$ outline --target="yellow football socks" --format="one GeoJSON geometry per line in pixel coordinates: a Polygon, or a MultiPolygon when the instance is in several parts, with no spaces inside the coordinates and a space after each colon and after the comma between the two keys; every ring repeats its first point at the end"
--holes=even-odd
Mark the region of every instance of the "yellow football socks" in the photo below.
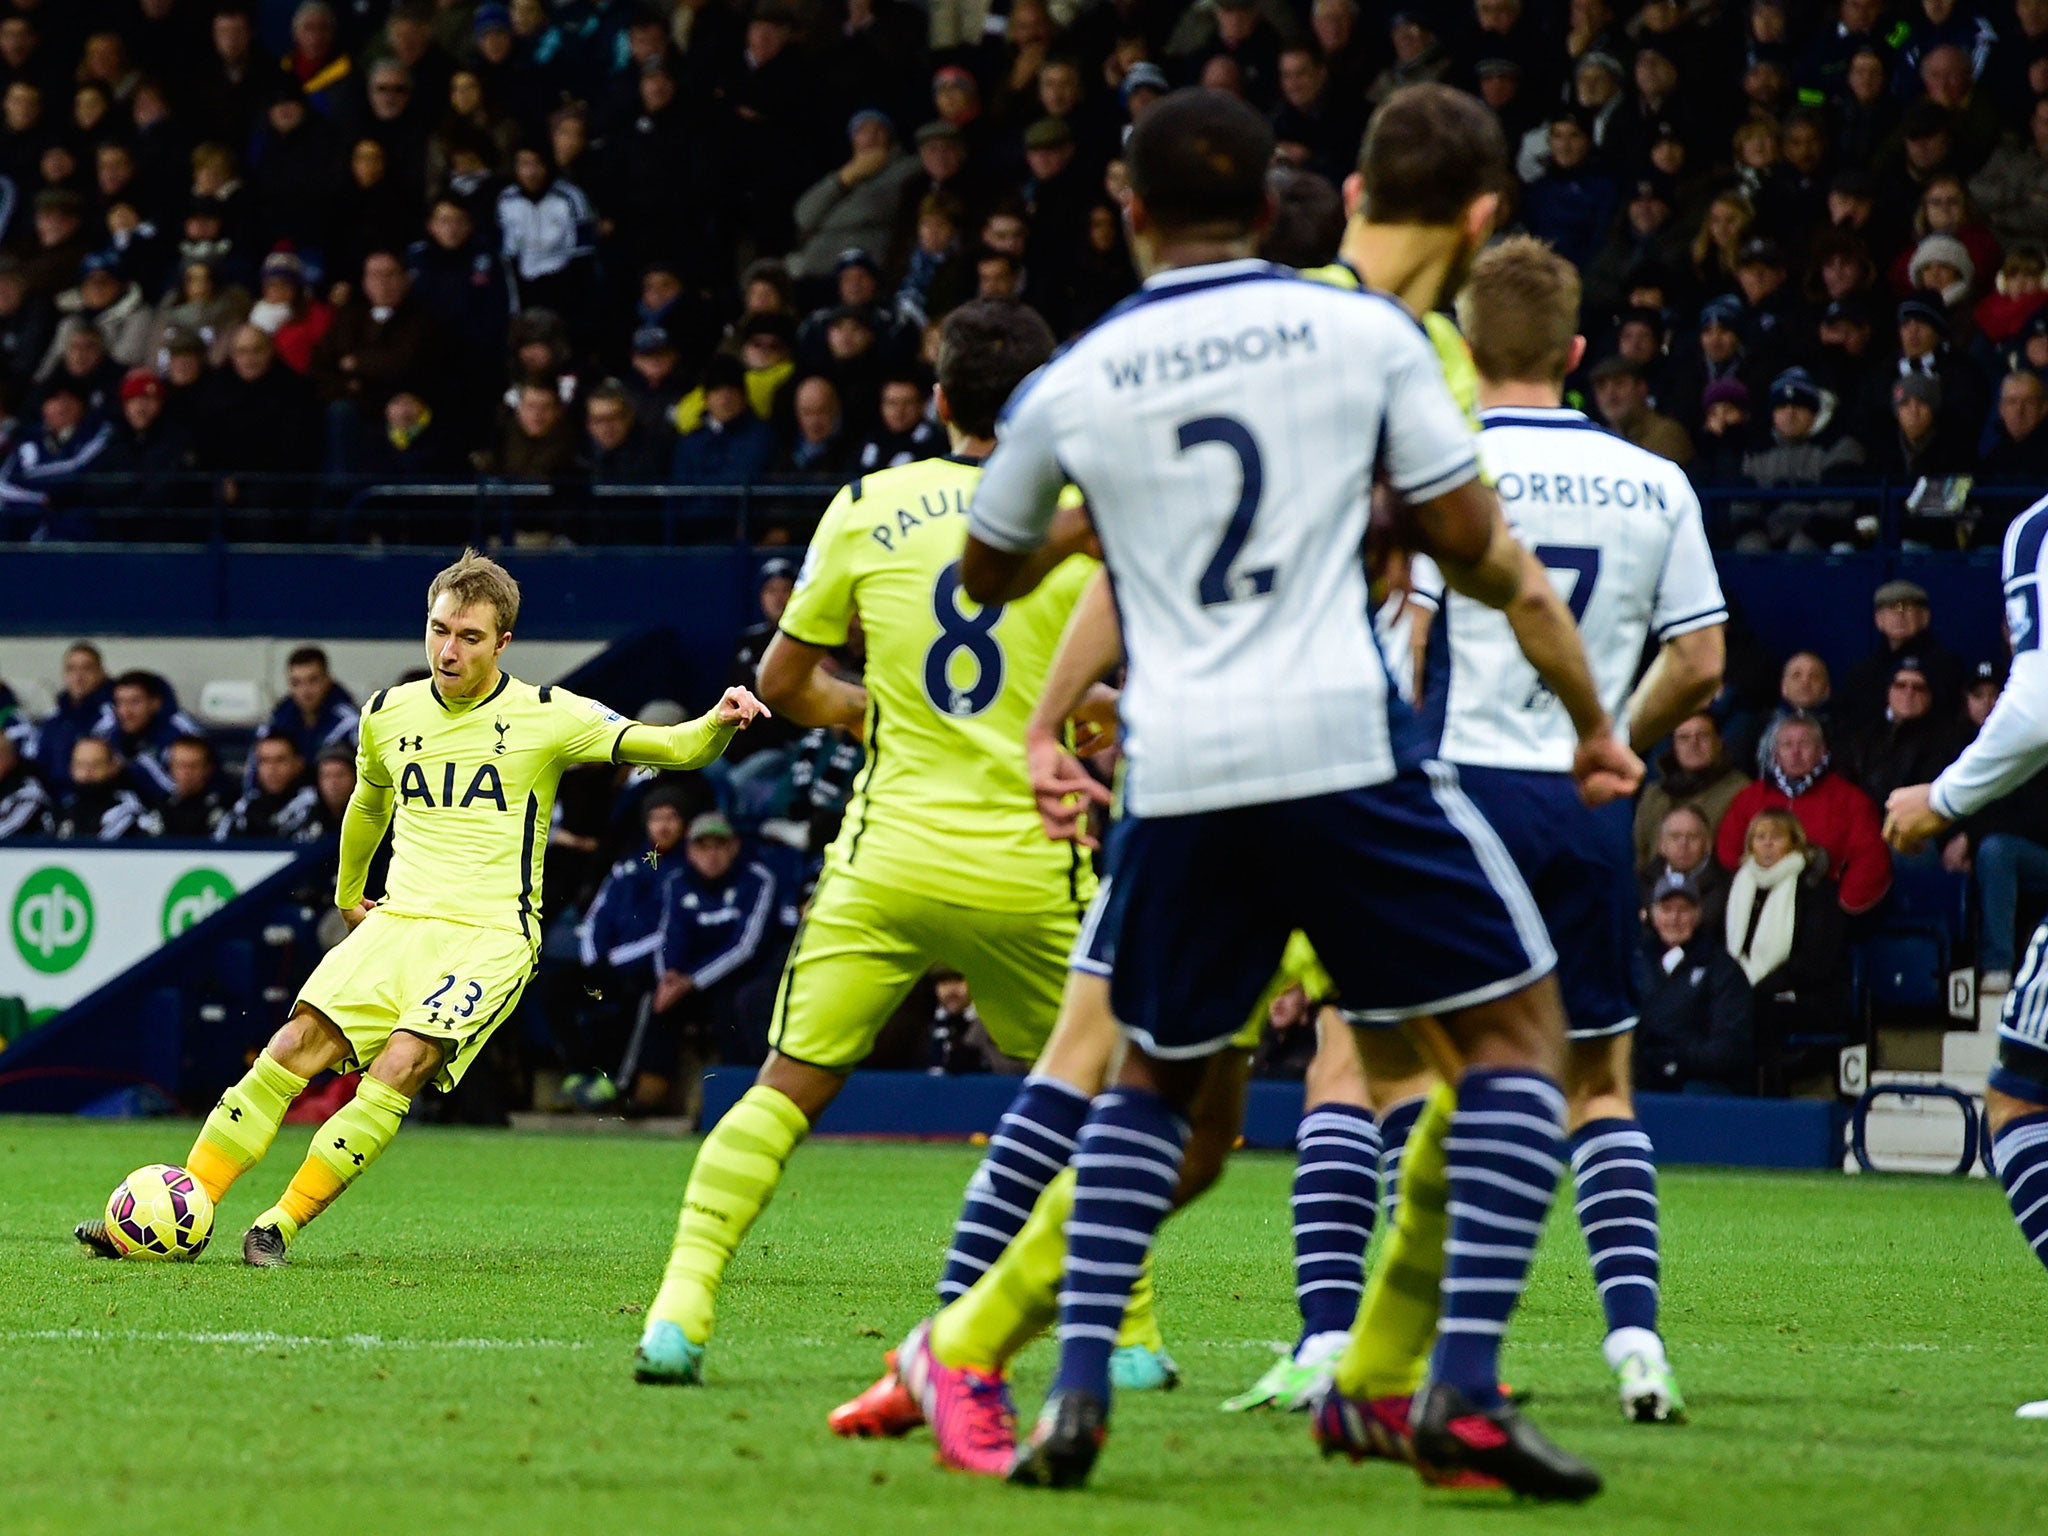
{"type": "Polygon", "coordinates": [[[1372,1269],[1348,1347],[1335,1368],[1336,1386],[1349,1397],[1370,1398],[1413,1394],[1422,1384],[1438,1320],[1444,1244],[1448,1227],[1448,1185],[1444,1144],[1456,1105],[1455,1089],[1439,1083],[1431,1092],[1409,1138],[1402,1162],[1399,1206],[1393,1228],[1372,1269]]]}
{"type": "Polygon", "coordinates": [[[671,1259],[648,1317],[675,1323],[691,1342],[702,1345],[710,1338],[716,1296],[725,1270],[751,1226],[769,1202],[789,1157],[810,1131],[809,1122],[795,1103],[777,1090],[756,1083],[720,1121],[701,1145],[688,1181],[671,1259]]]}
{"type": "MultiPolygon", "coordinates": [[[[1059,1292],[1066,1259],[1065,1225],[1073,1209],[1075,1174],[1070,1167],[1057,1174],[1041,1194],[1026,1223],[1011,1244],[969,1291],[942,1309],[934,1319],[930,1338],[934,1354],[944,1365],[998,1371],[1056,1320],[1059,1292]]],[[[1118,1341],[1120,1347],[1140,1346],[1164,1353],[1165,1343],[1157,1318],[1150,1256],[1132,1291],[1118,1341]]]]}
{"type": "Polygon", "coordinates": [[[1062,1170],[1044,1189],[1023,1228],[999,1258],[969,1290],[938,1312],[929,1335],[933,1352],[943,1365],[1000,1371],[1015,1354],[1052,1324],[1057,1314],[1057,1296],[1067,1253],[1063,1229],[1073,1207],[1076,1174],[1071,1167],[1062,1170]]]}
{"type": "Polygon", "coordinates": [[[387,1084],[366,1075],[361,1079],[354,1098],[316,1131],[306,1159],[278,1204],[257,1219],[256,1225],[275,1225],[288,1243],[360,1176],[396,1136],[412,1101],[387,1084]]]}
{"type": "Polygon", "coordinates": [[[307,1087],[307,1080],[290,1072],[266,1051],[259,1056],[244,1077],[226,1091],[203,1125],[184,1165],[217,1204],[236,1180],[261,1160],[270,1146],[292,1101],[307,1087]]]}

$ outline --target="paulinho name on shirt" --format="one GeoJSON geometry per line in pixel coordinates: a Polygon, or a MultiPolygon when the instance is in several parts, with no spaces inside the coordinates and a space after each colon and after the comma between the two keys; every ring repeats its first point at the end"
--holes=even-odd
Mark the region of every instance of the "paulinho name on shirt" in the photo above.
{"type": "Polygon", "coordinates": [[[917,511],[899,506],[894,513],[894,528],[887,522],[877,523],[871,530],[871,535],[885,550],[894,551],[897,537],[907,538],[926,522],[945,517],[964,517],[968,506],[968,495],[962,488],[921,494],[917,511]]]}
{"type": "Polygon", "coordinates": [[[1293,328],[1285,324],[1249,327],[1231,336],[1209,336],[1106,359],[1104,365],[1113,389],[1141,388],[1150,383],[1176,383],[1238,364],[1254,364],[1274,358],[1316,353],[1316,341],[1312,323],[1305,321],[1293,328]]]}

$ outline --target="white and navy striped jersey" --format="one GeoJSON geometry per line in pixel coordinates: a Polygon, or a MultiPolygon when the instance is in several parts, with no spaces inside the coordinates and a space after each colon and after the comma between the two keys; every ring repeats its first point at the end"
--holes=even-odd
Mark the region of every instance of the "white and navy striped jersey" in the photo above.
{"type": "Polygon", "coordinates": [[[1130,670],[1122,701],[1130,809],[1142,816],[1176,815],[1307,797],[1384,782],[1396,772],[1389,680],[1373,639],[1361,552],[1376,473],[1415,502],[1438,496],[1477,477],[1474,440],[1424,331],[1390,299],[1336,289],[1263,262],[1239,261],[1161,273],[1017,390],[970,508],[974,536],[1008,552],[1037,547],[1069,480],[1084,491],[1114,585],[1130,670]]]}
{"type": "Polygon", "coordinates": [[[2016,789],[2048,764],[2048,655],[2043,649],[2044,584],[2048,584],[2048,498],[2042,499],[2013,521],[2003,543],[2002,572],[2007,634],[2013,657],[2006,684],[1975,740],[1935,780],[1929,797],[1933,809],[1952,820],[1972,815],[2016,789]]]}
{"type": "MultiPolygon", "coordinates": [[[[1514,532],[1550,571],[1577,624],[1599,697],[1618,720],[1640,665],[1647,634],[1664,640],[1726,621],[1727,612],[1694,492],[1678,466],[1612,435],[1573,409],[1514,408],[1484,412],[1479,448],[1514,532]]],[[[1524,658],[1505,614],[1455,592],[1446,594],[1435,564],[1419,556],[1414,565],[1418,596],[1435,605],[1450,664],[1438,756],[1453,763],[1530,771],[1569,772],[1578,737],[1567,712],[1524,658]]]]}

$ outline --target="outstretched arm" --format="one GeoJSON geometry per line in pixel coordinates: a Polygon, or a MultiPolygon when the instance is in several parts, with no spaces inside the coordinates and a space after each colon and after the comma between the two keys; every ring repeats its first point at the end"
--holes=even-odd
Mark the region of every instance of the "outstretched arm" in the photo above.
{"type": "Polygon", "coordinates": [[[714,707],[695,720],[664,728],[635,721],[620,734],[615,751],[616,760],[640,766],[677,770],[699,769],[720,756],[735,733],[757,717],[769,717],[771,712],[746,688],[729,688],[714,707]]]}

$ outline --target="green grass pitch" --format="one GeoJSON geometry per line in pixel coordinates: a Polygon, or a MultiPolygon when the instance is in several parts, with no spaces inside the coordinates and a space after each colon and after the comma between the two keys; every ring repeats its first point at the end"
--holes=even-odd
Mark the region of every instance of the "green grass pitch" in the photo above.
{"type": "MultiPolygon", "coordinates": [[[[973,1152],[965,1148],[820,1142],[805,1148],[731,1274],[705,1390],[649,1389],[630,1382],[630,1350],[663,1261],[690,1151],[669,1141],[414,1129],[296,1248],[293,1268],[259,1273],[239,1265],[239,1232],[296,1167],[306,1137],[295,1129],[229,1199],[212,1251],[192,1267],[89,1261],[67,1235],[131,1166],[181,1156],[190,1127],[0,1120],[0,1396],[5,1426],[0,1528],[12,1534],[248,1530],[268,1533],[779,1532],[1000,1533],[1415,1532],[1959,1533],[2034,1529],[2048,1490],[2048,1425],[2014,1421],[2015,1404],[2048,1394],[2047,1287],[1986,1181],[1675,1172],[1666,1177],[1666,1330],[1694,1415],[1684,1428],[1626,1427],[1615,1413],[1582,1246],[1566,1210],[1553,1223],[1504,1362],[1509,1381],[1538,1395],[1538,1422],[1606,1471],[1609,1492],[1581,1511],[1426,1493],[1404,1469],[1320,1462],[1300,1418],[1219,1414],[1292,1327],[1285,1198],[1290,1161],[1242,1156],[1213,1196],[1170,1228],[1159,1259],[1163,1318],[1187,1384],[1173,1395],[1124,1398],[1093,1488],[1081,1494],[1029,1493],[938,1471],[922,1435],[901,1443],[838,1443],[824,1431],[824,1412],[872,1378],[879,1355],[921,1311],[973,1152]]],[[[1021,1370],[1020,1406],[1033,1412],[1050,1364],[1041,1344],[1021,1370]]]]}

